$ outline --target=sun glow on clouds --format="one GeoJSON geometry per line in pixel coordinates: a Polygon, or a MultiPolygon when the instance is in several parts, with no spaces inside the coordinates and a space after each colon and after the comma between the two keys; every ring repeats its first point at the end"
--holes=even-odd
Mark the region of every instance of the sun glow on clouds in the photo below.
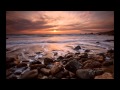
{"type": "Polygon", "coordinates": [[[37,34],[74,34],[90,32],[96,32],[101,30],[102,31],[106,30],[110,30],[114,29],[114,12],[112,11],[8,11],[6,15],[6,19],[7,23],[6,24],[6,29],[8,34],[17,33],[22,33],[20,34],[24,33],[28,34],[30,33],[37,34]]]}

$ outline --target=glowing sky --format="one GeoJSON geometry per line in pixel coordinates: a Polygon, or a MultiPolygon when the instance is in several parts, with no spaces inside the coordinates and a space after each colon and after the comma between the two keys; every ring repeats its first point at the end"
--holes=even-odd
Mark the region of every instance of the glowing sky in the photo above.
{"type": "Polygon", "coordinates": [[[7,11],[6,14],[6,30],[7,34],[72,34],[87,33],[91,33],[102,32],[107,31],[114,30],[114,12],[112,11],[7,11]]]}

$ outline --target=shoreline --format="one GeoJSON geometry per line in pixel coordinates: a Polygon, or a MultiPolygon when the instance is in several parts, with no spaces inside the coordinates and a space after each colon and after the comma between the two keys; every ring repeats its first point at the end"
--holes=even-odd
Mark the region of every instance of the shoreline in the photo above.
{"type": "Polygon", "coordinates": [[[55,45],[53,45],[45,47],[46,46],[43,47],[39,45],[34,45],[24,46],[24,45],[20,47],[13,46],[15,47],[7,48],[6,51],[6,65],[7,63],[6,72],[6,78],[9,79],[99,79],[97,78],[101,79],[105,78],[112,79],[114,78],[114,50],[107,50],[105,49],[101,50],[101,48],[91,47],[87,47],[84,45],[77,45],[72,47],[72,49],[69,47],[65,47],[61,45],[60,47],[55,45]],[[81,72],[84,72],[86,76],[83,76],[85,75],[81,72]],[[90,75],[86,74],[89,73],[90,73],[90,75]],[[107,77],[105,76],[106,74],[107,76],[107,77]]]}

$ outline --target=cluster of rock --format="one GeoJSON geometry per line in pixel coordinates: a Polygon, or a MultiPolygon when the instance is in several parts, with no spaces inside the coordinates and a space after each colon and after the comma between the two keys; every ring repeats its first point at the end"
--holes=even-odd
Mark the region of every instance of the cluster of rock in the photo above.
{"type": "MultiPolygon", "coordinates": [[[[69,53],[64,56],[60,56],[55,60],[52,58],[44,58],[32,61],[25,60],[19,61],[17,57],[6,57],[6,78],[9,79],[113,79],[114,77],[114,73],[113,69],[109,69],[110,66],[114,66],[114,50],[109,50],[105,53],[101,53],[93,55],[89,54],[90,50],[86,50],[85,53],[69,53]]],[[[81,48],[78,46],[74,48],[76,49],[74,50],[81,48]]]]}

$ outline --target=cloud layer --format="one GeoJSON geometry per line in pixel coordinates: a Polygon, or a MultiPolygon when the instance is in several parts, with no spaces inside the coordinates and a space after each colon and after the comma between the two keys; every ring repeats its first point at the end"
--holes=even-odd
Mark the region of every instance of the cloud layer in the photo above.
{"type": "Polygon", "coordinates": [[[6,28],[7,34],[20,34],[24,33],[26,34],[31,32],[32,33],[37,33],[41,34],[45,32],[46,34],[48,33],[49,35],[49,31],[54,30],[54,29],[58,30],[62,32],[63,31],[68,31],[68,30],[72,33],[77,30],[78,32],[76,33],[96,32],[100,32],[110,30],[114,30],[114,12],[112,11],[7,11],[6,14],[6,28]]]}

